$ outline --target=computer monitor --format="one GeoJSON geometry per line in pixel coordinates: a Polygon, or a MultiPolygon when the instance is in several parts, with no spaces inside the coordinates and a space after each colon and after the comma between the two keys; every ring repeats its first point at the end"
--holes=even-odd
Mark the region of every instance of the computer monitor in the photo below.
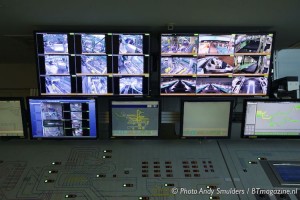
{"type": "Polygon", "coordinates": [[[150,33],[106,33],[84,32],[46,32],[40,31],[34,33],[35,39],[39,92],[43,96],[103,96],[142,96],[149,95],[151,55],[150,54],[150,33]]]}
{"type": "Polygon", "coordinates": [[[1,97],[0,100],[0,137],[24,137],[26,134],[26,123],[24,115],[25,111],[24,104],[24,102],[22,98],[9,97],[1,97]]]}
{"type": "Polygon", "coordinates": [[[30,117],[31,138],[36,139],[41,138],[72,139],[70,138],[84,139],[88,139],[97,138],[97,120],[96,99],[92,98],[54,98],[31,97],[27,98],[30,117]]]}
{"type": "Polygon", "coordinates": [[[111,132],[111,137],[128,137],[126,138],[135,137],[159,137],[160,117],[160,101],[153,99],[137,99],[139,100],[131,99],[126,100],[112,100],[110,104],[111,132]]]}
{"type": "Polygon", "coordinates": [[[296,100],[260,99],[245,99],[244,102],[244,120],[242,128],[242,137],[249,138],[262,137],[266,138],[273,137],[277,137],[286,138],[291,137],[291,138],[300,136],[300,99],[296,100]]]}
{"type": "Polygon", "coordinates": [[[189,138],[229,138],[231,129],[231,119],[233,100],[223,100],[207,99],[205,100],[183,100],[182,102],[181,135],[184,139],[185,137],[189,138]]]}
{"type": "Polygon", "coordinates": [[[160,94],[163,96],[254,96],[268,96],[269,82],[271,80],[273,48],[274,33],[240,33],[228,32],[226,33],[167,33],[161,34],[160,71],[160,94]]]}

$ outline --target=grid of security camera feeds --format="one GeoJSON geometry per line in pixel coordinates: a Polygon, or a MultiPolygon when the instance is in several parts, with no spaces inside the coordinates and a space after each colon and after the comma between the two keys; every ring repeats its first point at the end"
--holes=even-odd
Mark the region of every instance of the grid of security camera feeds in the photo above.
{"type": "Polygon", "coordinates": [[[150,35],[146,33],[136,33],[132,34],[118,33],[53,33],[37,32],[35,35],[36,39],[37,61],[39,76],[39,87],[41,95],[54,95],[58,96],[65,95],[123,95],[127,96],[149,95],[149,79],[150,35]]]}
{"type": "Polygon", "coordinates": [[[31,127],[32,138],[85,138],[97,138],[96,121],[96,104],[95,99],[49,99],[47,98],[37,99],[29,99],[29,104],[31,127]]]}
{"type": "Polygon", "coordinates": [[[264,96],[268,94],[268,88],[269,74],[271,70],[272,54],[273,34],[175,34],[161,34],[161,61],[160,68],[161,72],[160,91],[161,95],[225,95],[264,96]]]}

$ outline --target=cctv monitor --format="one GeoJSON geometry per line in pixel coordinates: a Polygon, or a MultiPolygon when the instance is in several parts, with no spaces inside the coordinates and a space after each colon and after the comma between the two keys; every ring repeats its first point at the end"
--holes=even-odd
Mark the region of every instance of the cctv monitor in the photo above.
{"type": "Polygon", "coordinates": [[[28,105],[30,117],[30,122],[31,138],[36,139],[40,138],[57,139],[91,139],[97,137],[97,120],[96,100],[93,98],[50,98],[30,97],[26,100],[28,101],[28,105]]]}
{"type": "Polygon", "coordinates": [[[165,96],[208,96],[219,96],[223,95],[232,96],[267,96],[269,92],[269,87],[271,79],[274,33],[240,33],[229,32],[225,33],[165,33],[161,34],[160,69],[160,95],[165,96]]]}
{"type": "Polygon", "coordinates": [[[0,137],[24,137],[26,134],[26,123],[24,115],[25,111],[24,106],[24,102],[22,98],[8,97],[1,97],[0,100],[0,137]]]}
{"type": "Polygon", "coordinates": [[[122,137],[126,138],[135,137],[158,137],[159,133],[160,119],[160,103],[158,100],[138,99],[130,99],[126,100],[112,100],[110,104],[111,132],[111,137],[122,137]]]}
{"type": "Polygon", "coordinates": [[[244,102],[244,119],[242,131],[242,137],[248,138],[257,137],[272,138],[270,137],[291,138],[295,138],[300,136],[300,100],[296,100],[258,99],[245,99],[244,102]]]}
{"type": "Polygon", "coordinates": [[[231,126],[231,120],[232,108],[233,100],[223,100],[207,99],[205,100],[192,100],[194,101],[187,100],[183,100],[182,103],[181,133],[182,137],[187,138],[227,138],[230,136],[231,126]]]}

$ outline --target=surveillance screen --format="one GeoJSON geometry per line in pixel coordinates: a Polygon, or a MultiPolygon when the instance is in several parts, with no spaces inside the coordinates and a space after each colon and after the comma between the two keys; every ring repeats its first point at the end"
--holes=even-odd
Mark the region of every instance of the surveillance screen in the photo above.
{"type": "Polygon", "coordinates": [[[0,137],[5,137],[16,136],[23,137],[24,135],[23,121],[22,114],[22,109],[20,100],[10,100],[0,99],[0,137]]]}
{"type": "Polygon", "coordinates": [[[71,80],[69,76],[46,76],[45,79],[46,89],[46,93],[49,94],[67,94],[71,93],[71,80]]]}
{"type": "Polygon", "coordinates": [[[118,59],[118,74],[136,74],[134,75],[143,74],[144,72],[144,57],[142,56],[119,56],[118,59]]]}
{"type": "Polygon", "coordinates": [[[63,74],[66,75],[70,74],[69,65],[69,58],[68,56],[52,55],[46,55],[44,56],[45,60],[45,64],[46,74],[49,75],[59,75],[63,74]]]}
{"type": "Polygon", "coordinates": [[[82,79],[82,90],[84,94],[106,94],[108,93],[107,88],[107,77],[103,76],[83,76],[82,79]]]}
{"type": "Polygon", "coordinates": [[[283,137],[294,136],[300,136],[300,102],[298,101],[281,100],[267,101],[263,101],[247,100],[246,103],[245,121],[244,132],[244,136],[263,136],[267,137],[278,136],[283,137]]]}
{"type": "Polygon", "coordinates": [[[244,55],[242,56],[235,56],[235,67],[233,73],[240,74],[268,74],[269,72],[270,60],[270,56],[264,56],[248,55],[244,55]]]}
{"type": "Polygon", "coordinates": [[[143,54],[143,35],[130,35],[120,34],[119,37],[119,54],[143,54]]]}
{"type": "Polygon", "coordinates": [[[199,94],[231,94],[232,88],[232,78],[223,77],[213,78],[208,78],[202,77],[204,78],[197,78],[196,85],[196,93],[199,94]]]}
{"type": "Polygon", "coordinates": [[[82,55],[81,58],[81,73],[84,74],[106,74],[107,72],[107,57],[105,56],[94,56],[82,55]]]}
{"type": "Polygon", "coordinates": [[[163,95],[203,95],[259,96],[266,96],[268,93],[269,77],[272,67],[272,52],[273,34],[264,33],[258,34],[245,34],[229,33],[225,34],[205,33],[196,34],[188,33],[174,33],[170,34],[164,33],[161,37],[160,86],[160,94],[163,95]]]}
{"type": "Polygon", "coordinates": [[[159,108],[159,101],[111,101],[111,117],[112,137],[126,137],[130,136],[139,137],[153,137],[158,136],[159,126],[159,117],[160,113],[159,108]]]}
{"type": "Polygon", "coordinates": [[[227,101],[213,102],[208,101],[206,102],[184,102],[183,107],[183,113],[182,136],[185,137],[228,137],[230,129],[231,102],[227,101]]]}
{"type": "Polygon", "coordinates": [[[47,33],[43,34],[44,52],[46,54],[67,54],[68,52],[68,38],[67,34],[45,34],[47,33]]]}
{"type": "Polygon", "coordinates": [[[161,78],[161,94],[167,95],[168,94],[195,94],[196,90],[196,79],[194,78],[189,78],[174,77],[170,78],[161,78]]]}
{"type": "Polygon", "coordinates": [[[268,78],[264,77],[234,77],[232,83],[232,92],[233,94],[250,95],[266,95],[267,93],[268,78]]]}
{"type": "Polygon", "coordinates": [[[119,86],[120,90],[119,94],[124,95],[142,95],[143,93],[143,77],[123,77],[119,79],[119,86]]]}
{"type": "Polygon", "coordinates": [[[93,54],[97,54],[106,53],[106,46],[105,39],[105,35],[101,34],[82,34],[81,37],[82,53],[93,54]]]}
{"type": "Polygon", "coordinates": [[[191,75],[196,74],[197,62],[197,58],[191,57],[161,57],[161,74],[164,75],[191,75]]]}
{"type": "Polygon", "coordinates": [[[96,104],[95,99],[29,99],[30,116],[31,124],[31,133],[33,138],[96,138],[97,136],[96,123],[97,125],[96,116],[96,104]]]}
{"type": "Polygon", "coordinates": [[[232,56],[206,56],[204,57],[199,57],[197,64],[197,75],[206,74],[218,74],[231,73],[233,72],[234,64],[234,57],[232,56]]]}
{"type": "Polygon", "coordinates": [[[216,35],[209,34],[205,35],[199,35],[199,43],[198,54],[211,54],[216,55],[233,54],[234,52],[234,35],[216,35]]]}
{"type": "Polygon", "coordinates": [[[265,35],[255,35],[237,34],[235,40],[235,53],[271,53],[272,46],[273,34],[265,35]]]}
{"type": "Polygon", "coordinates": [[[198,36],[184,36],[166,35],[162,35],[161,38],[161,54],[172,55],[180,54],[183,55],[192,55],[197,54],[197,50],[198,36]]]}

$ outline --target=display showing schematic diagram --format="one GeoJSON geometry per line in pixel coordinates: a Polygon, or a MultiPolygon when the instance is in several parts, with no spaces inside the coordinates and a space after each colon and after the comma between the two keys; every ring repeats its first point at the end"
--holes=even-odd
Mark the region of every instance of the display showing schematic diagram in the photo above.
{"type": "Polygon", "coordinates": [[[275,136],[300,136],[300,103],[296,102],[249,102],[247,106],[245,129],[245,135],[275,136]]]}
{"type": "Polygon", "coordinates": [[[145,130],[146,126],[150,124],[149,123],[150,119],[148,117],[141,115],[145,112],[143,112],[139,109],[137,109],[136,112],[136,114],[131,114],[121,113],[120,115],[116,114],[117,116],[121,118],[125,118],[127,121],[127,128],[130,130],[145,130]]]}
{"type": "Polygon", "coordinates": [[[158,102],[153,101],[153,102],[123,102],[114,101],[112,104],[111,116],[112,126],[112,136],[158,136],[159,122],[158,117],[159,119],[159,109],[158,102]]]}

